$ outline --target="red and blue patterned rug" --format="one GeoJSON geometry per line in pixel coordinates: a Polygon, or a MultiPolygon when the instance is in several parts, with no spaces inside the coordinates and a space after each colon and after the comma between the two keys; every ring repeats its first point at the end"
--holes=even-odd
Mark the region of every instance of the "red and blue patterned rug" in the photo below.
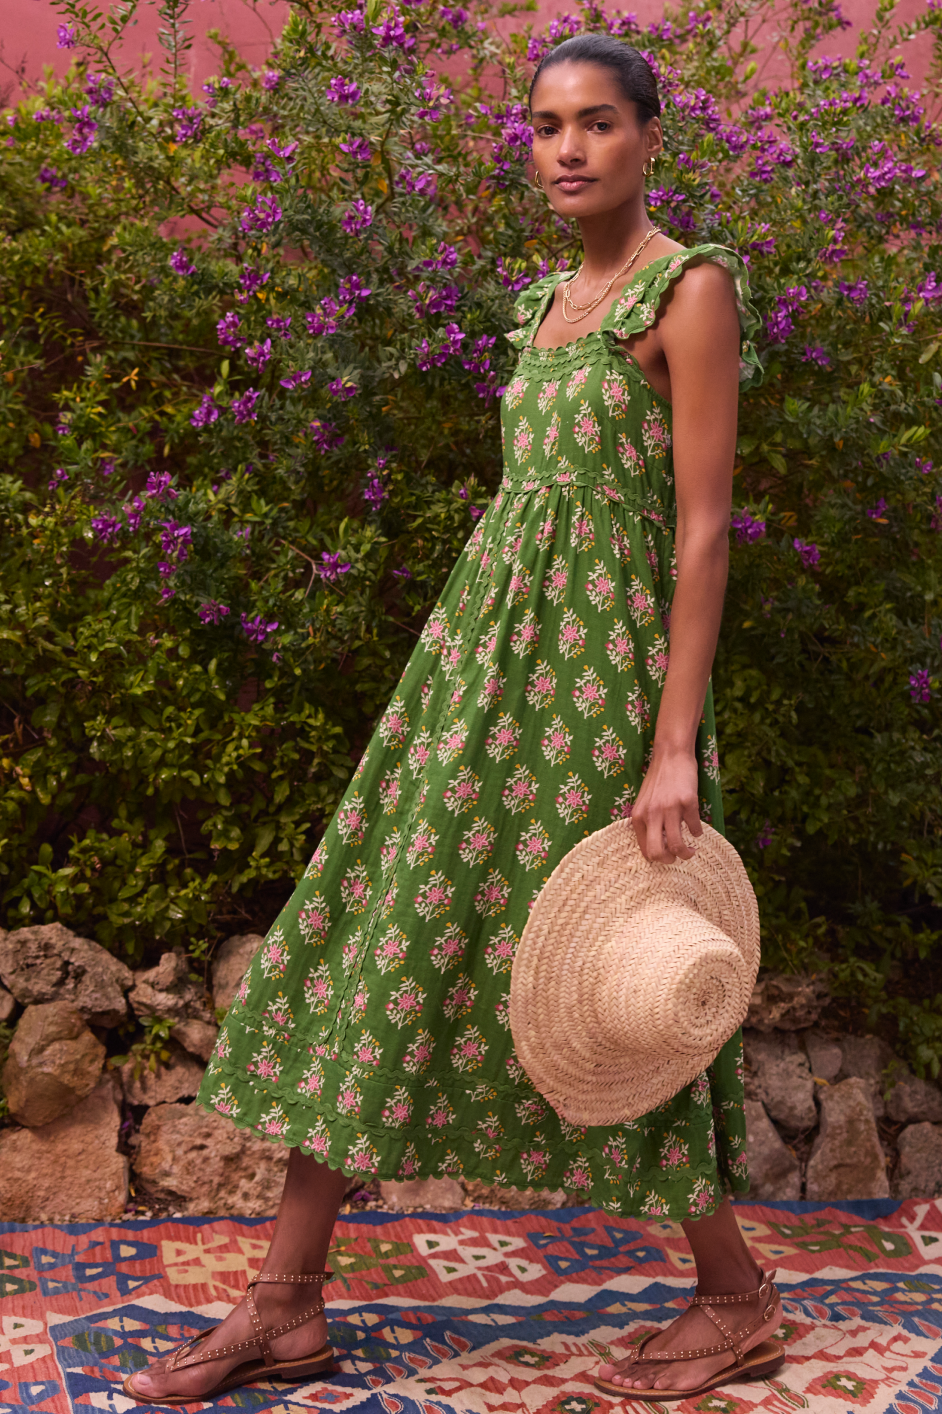
{"type": "MultiPolygon", "coordinates": [[[[341,1220],[331,1263],[338,1277],[328,1289],[331,1339],[339,1355],[339,1371],[328,1380],[248,1386],[201,1407],[292,1414],[315,1410],[353,1410],[374,1414],[603,1414],[618,1409],[676,1411],[680,1414],[789,1414],[799,1408],[836,1414],[915,1414],[942,1409],[942,1203],[913,1200],[835,1204],[737,1204],[737,1217],[758,1261],[777,1270],[784,1303],[788,1363],[771,1379],[726,1387],[667,1407],[609,1400],[590,1383],[599,1344],[619,1350],[640,1333],[667,1322],[682,1308],[691,1285],[691,1261],[680,1230],[668,1223],[637,1223],[587,1209],[514,1213],[475,1208],[448,1215],[371,1212],[341,1220]]],[[[119,1390],[123,1376],[221,1318],[241,1295],[248,1276],[259,1269],[271,1228],[270,1220],[176,1219],[38,1226],[0,1225],[0,1414],[60,1414],[137,1409],[119,1390]]]]}

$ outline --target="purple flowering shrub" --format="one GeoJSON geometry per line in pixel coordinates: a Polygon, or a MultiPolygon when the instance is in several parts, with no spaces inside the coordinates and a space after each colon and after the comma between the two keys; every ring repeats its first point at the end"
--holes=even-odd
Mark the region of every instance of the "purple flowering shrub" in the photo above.
{"type": "Polygon", "coordinates": [[[62,30],[84,64],[12,109],[0,207],[8,279],[0,288],[2,523],[3,656],[0,923],[63,921],[132,954],[169,939],[204,950],[222,930],[266,924],[302,867],[396,681],[448,569],[499,479],[498,396],[512,369],[512,300],[533,280],[580,258],[573,235],[529,184],[526,91],[535,59],[567,34],[604,29],[644,49],[660,75],[667,149],[649,185],[651,217],[680,242],[718,241],[742,252],[761,314],[765,385],[742,397],[726,618],[716,675],[729,829],[757,883],[769,961],[797,965],[822,952],[844,968],[929,967],[940,931],[942,755],[939,742],[942,522],[938,425],[942,264],[936,113],[904,72],[905,36],[941,24],[937,5],[899,32],[862,33],[853,61],[828,57],[828,35],[844,25],[837,3],[762,0],[750,10],[785,36],[789,83],[761,88],[735,5],[672,10],[644,30],[624,9],[585,0],[538,32],[512,15],[498,33],[491,4],[296,1],[278,45],[257,73],[223,43],[218,77],[190,93],[181,48],[149,88],[113,68],[110,39],[74,0],[57,0],[62,30]]]}

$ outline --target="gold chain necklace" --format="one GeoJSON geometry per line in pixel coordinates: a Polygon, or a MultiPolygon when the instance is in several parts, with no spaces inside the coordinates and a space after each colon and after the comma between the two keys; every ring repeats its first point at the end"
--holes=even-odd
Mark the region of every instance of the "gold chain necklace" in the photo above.
{"type": "Polygon", "coordinates": [[[597,307],[609,293],[615,280],[626,273],[654,236],[659,233],[659,228],[651,228],[635,251],[620,269],[611,277],[598,296],[586,305],[579,305],[572,299],[571,288],[583,271],[584,260],[573,278],[564,283],[562,312],[565,321],[571,324],[582,320],[597,307]],[[567,308],[577,312],[570,317],[567,308]]]}

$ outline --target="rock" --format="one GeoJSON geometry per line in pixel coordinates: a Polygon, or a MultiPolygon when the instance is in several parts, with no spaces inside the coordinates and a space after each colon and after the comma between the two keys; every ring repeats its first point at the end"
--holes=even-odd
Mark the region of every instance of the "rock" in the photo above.
{"type": "Polygon", "coordinates": [[[159,1104],[148,1110],[142,1124],[134,1167],[138,1183],[155,1199],[170,1203],[180,1213],[203,1216],[271,1216],[276,1212],[282,1192],[289,1152],[286,1146],[262,1139],[250,1130],[239,1129],[228,1119],[207,1112],[197,1105],[159,1104]]]}
{"type": "Polygon", "coordinates": [[[144,1068],[135,1076],[135,1061],[131,1058],[122,1066],[119,1072],[127,1102],[132,1105],[151,1106],[196,1097],[205,1068],[182,1048],[171,1044],[171,1057],[168,1063],[159,1067],[154,1071],[144,1068]]]}
{"type": "Polygon", "coordinates": [[[745,1024],[749,1028],[765,1032],[776,1030],[800,1030],[814,1025],[830,997],[830,990],[823,975],[794,975],[769,973],[761,977],[754,988],[745,1024]]]}
{"type": "Polygon", "coordinates": [[[262,935],[251,933],[231,937],[222,944],[215,955],[212,966],[213,1000],[216,1011],[228,1011],[244,975],[257,951],[265,941],[262,935]]]}
{"type": "Polygon", "coordinates": [[[862,1079],[867,1083],[871,1096],[875,1117],[879,1119],[885,1114],[884,1092],[886,1085],[885,1073],[894,1062],[902,1068],[890,1047],[877,1036],[848,1036],[841,1037],[842,1065],[838,1077],[840,1081],[856,1077],[862,1079]]]}
{"type": "Polygon", "coordinates": [[[171,1029],[171,1037],[187,1051],[206,1062],[210,1059],[216,1042],[219,1028],[215,1025],[196,1019],[182,1021],[171,1029]]]}
{"type": "Polygon", "coordinates": [[[115,1027],[125,1020],[127,1013],[125,993],[132,985],[133,975],[127,967],[94,941],[77,936],[59,923],[18,929],[0,936],[0,980],[22,1006],[60,1001],[69,1002],[92,1026],[115,1027]]]}
{"type": "Polygon", "coordinates": [[[902,1131],[898,1140],[899,1160],[893,1184],[893,1196],[900,1199],[913,1198],[932,1199],[942,1194],[942,1130],[927,1121],[911,1125],[902,1131]]]}
{"type": "Polygon", "coordinates": [[[868,1082],[855,1076],[820,1090],[821,1116],[820,1131],[815,1141],[807,1168],[806,1199],[813,1201],[824,1201],[888,1197],[889,1189],[884,1152],[879,1141],[868,1082]]]}
{"type": "Polygon", "coordinates": [[[396,1211],[411,1209],[424,1209],[434,1212],[460,1210],[464,1205],[465,1195],[460,1183],[451,1178],[432,1178],[401,1181],[380,1182],[380,1192],[385,1205],[396,1211]]]}
{"type": "Polygon", "coordinates": [[[886,1101],[886,1116],[895,1123],[916,1124],[923,1122],[942,1123],[942,1093],[937,1086],[904,1071],[888,1094],[886,1101]]]}
{"type": "Polygon", "coordinates": [[[0,985],[0,1023],[5,1023],[11,1018],[15,1010],[17,1004],[16,1000],[10,992],[5,988],[0,985]]]}
{"type": "Polygon", "coordinates": [[[180,953],[168,952],[163,955],[156,967],[134,973],[134,985],[129,998],[132,1009],[138,1018],[154,1016],[179,1023],[188,1020],[198,1020],[208,1026],[216,1024],[203,985],[190,979],[187,960],[180,953]]]}
{"type": "Polygon", "coordinates": [[[814,1100],[814,1085],[807,1057],[798,1047],[797,1037],[791,1033],[775,1036],[746,1031],[744,1035],[744,1052],[748,1071],[747,1097],[762,1102],[770,1118],[792,1135],[813,1129],[817,1122],[817,1113],[814,1100]]]}
{"type": "Polygon", "coordinates": [[[30,1128],[45,1126],[70,1110],[94,1090],[100,1078],[106,1052],[105,1046],[96,1038],[76,1009],[63,1001],[27,1006],[19,1021],[0,1080],[13,1120],[30,1128]]]}
{"type": "MultiPolygon", "coordinates": [[[[463,1180],[466,1198],[476,1205],[503,1209],[524,1210],[549,1210],[558,1209],[567,1205],[567,1196],[563,1189],[551,1190],[515,1187],[488,1184],[480,1180],[463,1180]]],[[[577,1196],[573,1201],[577,1205],[584,1200],[577,1196]]]]}
{"type": "Polygon", "coordinates": [[[772,1124],[762,1104],[757,1101],[746,1099],[745,1104],[747,1135],[747,1151],[750,1180],[750,1197],[757,1199],[795,1201],[800,1198],[800,1172],[798,1160],[785,1144],[772,1124]]]}
{"type": "Polygon", "coordinates": [[[110,1221],[121,1218],[128,1200],[128,1160],[117,1152],[120,1117],[113,1080],[108,1076],[68,1114],[37,1129],[7,1129],[0,1132],[0,1214],[5,1221],[24,1223],[76,1221],[89,1222],[110,1221]]]}
{"type": "Polygon", "coordinates": [[[808,1056],[812,1076],[829,1084],[837,1080],[843,1061],[842,1049],[837,1041],[821,1032],[812,1030],[807,1032],[802,1039],[808,1056]]]}

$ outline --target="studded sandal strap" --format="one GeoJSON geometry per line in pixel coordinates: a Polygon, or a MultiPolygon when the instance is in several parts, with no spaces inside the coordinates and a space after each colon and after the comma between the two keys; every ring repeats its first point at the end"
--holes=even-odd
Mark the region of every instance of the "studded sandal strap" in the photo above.
{"type": "Polygon", "coordinates": [[[670,1363],[697,1359],[712,1355],[732,1352],[738,1367],[744,1363],[745,1356],[741,1348],[742,1342],[772,1317],[779,1294],[771,1279],[776,1275],[774,1270],[768,1275],[762,1272],[762,1281],[757,1289],[747,1293],[717,1296],[693,1296],[689,1306],[698,1306],[711,1319],[724,1338],[723,1343],[694,1349],[646,1354],[645,1348],[654,1335],[648,1336],[624,1358],[627,1363],[670,1363]],[[755,1319],[738,1332],[732,1332],[712,1308],[716,1304],[741,1304],[758,1302],[759,1311],[755,1319]]]}
{"type": "Polygon", "coordinates": [[[246,1293],[246,1305],[252,1322],[254,1335],[253,1339],[224,1346],[205,1353],[190,1353],[205,1337],[206,1332],[190,1339],[172,1353],[168,1367],[170,1372],[219,1359],[234,1354],[260,1349],[266,1368],[275,1363],[270,1347],[269,1341],[322,1313],[324,1309],[322,1286],[334,1277],[331,1271],[321,1273],[283,1274],[262,1273],[248,1282],[246,1293]],[[299,1316],[267,1331],[259,1315],[253,1296],[253,1288],[261,1283],[316,1284],[319,1289],[318,1299],[299,1316]]]}

